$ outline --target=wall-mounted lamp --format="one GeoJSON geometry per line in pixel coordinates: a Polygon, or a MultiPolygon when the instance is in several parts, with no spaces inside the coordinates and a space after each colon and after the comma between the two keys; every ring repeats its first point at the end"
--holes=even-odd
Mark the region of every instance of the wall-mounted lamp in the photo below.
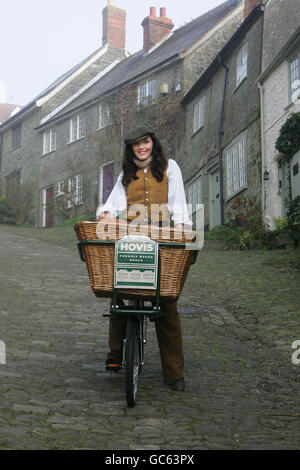
{"type": "Polygon", "coordinates": [[[266,169],[264,172],[264,176],[263,174],[264,178],[264,181],[269,181],[270,174],[266,169]]]}
{"type": "Polygon", "coordinates": [[[165,95],[169,93],[169,84],[167,83],[162,83],[160,86],[160,93],[163,95],[165,95]]]}

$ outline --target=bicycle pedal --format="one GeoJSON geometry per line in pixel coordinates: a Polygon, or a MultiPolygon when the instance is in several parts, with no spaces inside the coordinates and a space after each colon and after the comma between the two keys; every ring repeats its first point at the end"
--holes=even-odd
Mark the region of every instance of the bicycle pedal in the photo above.
{"type": "Polygon", "coordinates": [[[121,370],[122,368],[121,364],[117,363],[106,363],[106,370],[110,372],[117,372],[121,370]]]}
{"type": "Polygon", "coordinates": [[[153,318],[149,317],[149,321],[151,322],[155,322],[159,320],[159,317],[155,318],[153,318]]]}

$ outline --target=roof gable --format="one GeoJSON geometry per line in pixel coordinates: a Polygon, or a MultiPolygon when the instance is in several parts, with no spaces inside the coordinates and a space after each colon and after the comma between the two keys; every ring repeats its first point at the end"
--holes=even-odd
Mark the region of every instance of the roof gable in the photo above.
{"type": "MultiPolygon", "coordinates": [[[[108,45],[105,45],[95,51],[79,63],[58,78],[53,82],[45,89],[34,98],[27,104],[18,112],[12,116],[5,122],[5,126],[6,126],[16,119],[22,118],[24,114],[38,106],[40,106],[52,96],[60,89],[68,83],[74,78],[74,75],[78,74],[87,67],[99,57],[107,51],[108,45]]],[[[0,127],[1,129],[1,122],[0,127]]]]}
{"type": "MultiPolygon", "coordinates": [[[[172,32],[159,45],[152,48],[148,53],[144,54],[142,50],[132,55],[125,59],[70,104],[66,103],[66,105],[56,116],[57,120],[64,115],[73,112],[81,106],[87,105],[92,101],[98,99],[102,95],[111,92],[116,88],[124,85],[161,66],[174,60],[189,49],[194,46],[195,42],[201,38],[228,15],[237,7],[243,3],[243,0],[227,0],[227,1],[172,32]]],[[[51,121],[55,120],[54,117],[51,121]]]]}

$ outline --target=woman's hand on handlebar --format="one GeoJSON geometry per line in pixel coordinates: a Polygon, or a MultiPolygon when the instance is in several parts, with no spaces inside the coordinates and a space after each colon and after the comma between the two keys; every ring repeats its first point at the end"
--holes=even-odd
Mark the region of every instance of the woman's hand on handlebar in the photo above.
{"type": "Polygon", "coordinates": [[[122,223],[126,224],[127,222],[125,220],[117,219],[111,217],[109,212],[104,212],[98,219],[97,221],[99,222],[108,223],[122,223]]]}

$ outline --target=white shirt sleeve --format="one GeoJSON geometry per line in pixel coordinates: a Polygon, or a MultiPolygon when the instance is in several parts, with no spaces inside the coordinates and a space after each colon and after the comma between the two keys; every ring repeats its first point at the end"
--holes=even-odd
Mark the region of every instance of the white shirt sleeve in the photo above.
{"type": "Polygon", "coordinates": [[[99,205],[97,209],[96,214],[97,220],[105,212],[109,212],[111,218],[116,218],[123,211],[125,210],[127,205],[126,192],[122,182],[123,174],[123,170],[118,177],[116,182],[107,200],[104,205],[99,205]]]}
{"type": "Polygon", "coordinates": [[[168,165],[167,173],[168,179],[168,209],[171,215],[171,218],[174,222],[174,224],[182,223],[186,225],[192,226],[192,221],[189,219],[186,201],[185,191],[181,171],[178,165],[175,160],[169,158],[168,165]]]}

